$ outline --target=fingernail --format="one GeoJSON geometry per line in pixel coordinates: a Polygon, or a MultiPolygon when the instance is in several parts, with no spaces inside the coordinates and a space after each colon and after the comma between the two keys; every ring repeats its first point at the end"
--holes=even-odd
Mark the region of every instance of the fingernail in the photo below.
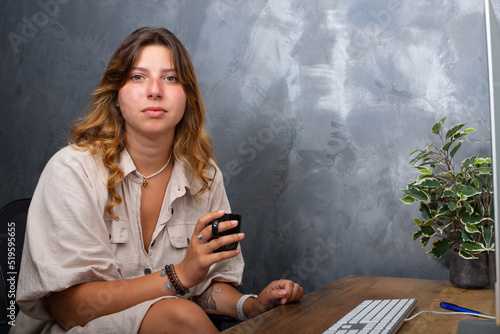
{"type": "Polygon", "coordinates": [[[224,210],[219,210],[218,213],[220,214],[224,214],[224,210]]]}
{"type": "Polygon", "coordinates": [[[235,226],[238,224],[238,221],[236,220],[232,220],[231,223],[234,227],[235,226]]]}
{"type": "Polygon", "coordinates": [[[244,238],[245,234],[243,233],[238,233],[238,237],[241,239],[244,238]]]}

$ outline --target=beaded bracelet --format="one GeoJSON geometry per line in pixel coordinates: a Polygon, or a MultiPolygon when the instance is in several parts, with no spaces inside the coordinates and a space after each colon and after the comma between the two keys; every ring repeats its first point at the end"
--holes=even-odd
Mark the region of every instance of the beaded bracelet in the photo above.
{"type": "Polygon", "coordinates": [[[180,281],[175,271],[173,263],[165,266],[165,271],[170,281],[177,292],[178,294],[182,296],[190,292],[190,290],[184,287],[180,281]]]}

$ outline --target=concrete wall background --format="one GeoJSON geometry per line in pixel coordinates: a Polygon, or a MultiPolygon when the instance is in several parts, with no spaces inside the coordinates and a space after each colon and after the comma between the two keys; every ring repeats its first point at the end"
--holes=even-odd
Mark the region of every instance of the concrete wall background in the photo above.
{"type": "MultiPolygon", "coordinates": [[[[0,206],[19,198],[30,197],[43,167],[52,154],[65,145],[69,126],[82,113],[112,53],[125,36],[140,26],[163,26],[174,32],[191,51],[208,111],[208,124],[233,210],[244,215],[243,229],[247,236],[243,243],[246,262],[244,291],[260,291],[270,280],[285,277],[299,281],[309,292],[350,273],[440,279],[448,279],[447,260],[434,260],[410,239],[414,231],[412,218],[418,207],[402,204],[402,190],[415,174],[409,167],[409,153],[433,140],[429,128],[441,118],[448,116],[447,125],[465,122],[477,129],[476,139],[488,139],[490,122],[487,98],[487,70],[483,2],[466,0],[447,1],[325,0],[303,1],[299,0],[123,1],[114,0],[94,1],[69,0],[5,1],[0,3],[2,47],[0,51],[0,101],[2,116],[0,131],[0,206]]],[[[486,156],[490,151],[489,144],[470,144],[464,148],[464,158],[478,150],[486,156]]],[[[492,0],[496,13],[500,15],[500,0],[492,0]]]]}

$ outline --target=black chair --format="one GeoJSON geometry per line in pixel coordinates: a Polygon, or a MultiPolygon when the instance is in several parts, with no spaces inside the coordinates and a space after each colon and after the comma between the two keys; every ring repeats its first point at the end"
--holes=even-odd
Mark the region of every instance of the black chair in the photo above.
{"type": "Polygon", "coordinates": [[[227,316],[210,314],[208,315],[212,322],[219,331],[221,331],[230,328],[240,322],[237,319],[227,316]]]}
{"type": "Polygon", "coordinates": [[[12,201],[0,209],[0,299],[3,306],[0,311],[0,327],[2,331],[10,329],[9,322],[13,320],[13,316],[17,315],[19,308],[15,301],[15,291],[17,287],[18,277],[25,232],[27,214],[31,198],[12,201]]]}

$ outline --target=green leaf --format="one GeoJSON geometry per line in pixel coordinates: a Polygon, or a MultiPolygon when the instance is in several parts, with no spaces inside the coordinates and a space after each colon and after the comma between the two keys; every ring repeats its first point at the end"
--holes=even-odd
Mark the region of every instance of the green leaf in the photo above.
{"type": "Polygon", "coordinates": [[[477,130],[473,128],[466,128],[468,129],[464,130],[464,134],[468,134],[477,130]]]}
{"type": "Polygon", "coordinates": [[[445,239],[438,239],[432,243],[432,245],[431,250],[427,253],[430,253],[434,255],[436,259],[438,259],[442,257],[448,250],[450,246],[449,242],[445,239]]]}
{"type": "Polygon", "coordinates": [[[448,180],[452,180],[452,175],[451,177],[452,172],[444,172],[437,175],[438,178],[443,178],[448,180]]]}
{"type": "Polygon", "coordinates": [[[455,201],[449,201],[448,203],[448,207],[450,211],[454,211],[455,210],[457,206],[457,202],[455,201]]]}
{"type": "Polygon", "coordinates": [[[419,229],[419,231],[415,232],[412,237],[412,241],[413,241],[417,240],[421,235],[422,237],[422,233],[419,229]]]}
{"type": "Polygon", "coordinates": [[[482,227],[482,235],[485,241],[486,246],[489,247],[489,245],[490,245],[493,233],[492,232],[492,225],[487,225],[482,227]]]}
{"type": "Polygon", "coordinates": [[[433,126],[431,130],[434,134],[438,135],[441,131],[442,127],[442,125],[446,119],[446,117],[445,117],[435,124],[433,126]]]}
{"type": "Polygon", "coordinates": [[[473,225],[477,224],[483,220],[483,217],[480,215],[476,213],[470,214],[466,212],[465,212],[460,215],[460,221],[465,224],[473,224],[473,225]]]}
{"type": "Polygon", "coordinates": [[[456,125],[451,129],[447,132],[445,138],[447,139],[451,137],[465,125],[465,122],[464,124],[460,124],[456,125]]]}
{"type": "Polygon", "coordinates": [[[426,177],[416,184],[417,185],[418,185],[425,188],[436,188],[441,187],[441,184],[436,178],[426,177]]]}
{"type": "Polygon", "coordinates": [[[470,204],[464,200],[463,200],[460,202],[464,204],[463,205],[469,215],[474,213],[474,210],[470,204]]]}
{"type": "Polygon", "coordinates": [[[473,165],[476,160],[478,155],[477,154],[473,156],[465,159],[462,162],[460,170],[463,171],[469,167],[469,166],[473,165]]]}
{"type": "Polygon", "coordinates": [[[420,149],[416,149],[410,153],[409,156],[410,156],[417,152],[422,151],[420,149]]]}
{"type": "Polygon", "coordinates": [[[425,248],[430,239],[430,237],[422,236],[420,239],[420,243],[423,249],[424,248],[425,248]]]}
{"type": "Polygon", "coordinates": [[[443,197],[455,198],[459,198],[459,196],[449,188],[447,189],[445,189],[443,193],[443,197]]]}
{"type": "Polygon", "coordinates": [[[450,223],[440,226],[437,228],[439,232],[439,233],[443,234],[443,230],[444,231],[449,228],[450,228],[451,224],[452,225],[451,221],[450,223]]]}
{"type": "Polygon", "coordinates": [[[417,218],[414,217],[413,219],[415,223],[417,226],[421,226],[423,223],[422,221],[417,218]]]}
{"type": "Polygon", "coordinates": [[[464,185],[459,187],[458,192],[460,194],[462,194],[467,197],[467,198],[481,193],[481,192],[475,189],[474,187],[466,185],[464,185]]]}
{"type": "Polygon", "coordinates": [[[421,156],[419,154],[418,156],[412,159],[409,163],[412,167],[417,161],[421,160],[421,156]]]}
{"type": "Polygon", "coordinates": [[[462,236],[463,241],[473,241],[473,239],[472,235],[465,230],[462,230],[461,236],[462,236]]]}
{"type": "Polygon", "coordinates": [[[459,252],[459,254],[462,258],[467,259],[476,259],[476,257],[475,257],[471,254],[467,252],[463,249],[462,248],[459,252]]]}
{"type": "Polygon", "coordinates": [[[481,243],[473,241],[465,241],[462,245],[461,249],[466,251],[466,252],[474,254],[475,253],[479,253],[485,251],[486,251],[486,249],[481,243]]]}
{"type": "Polygon", "coordinates": [[[432,226],[421,226],[421,228],[423,235],[430,238],[436,234],[436,232],[432,226]]]}
{"type": "Polygon", "coordinates": [[[430,169],[424,168],[419,168],[418,173],[425,174],[433,175],[431,174],[433,174],[432,171],[428,170],[430,169]]]}
{"type": "Polygon", "coordinates": [[[481,173],[492,173],[492,168],[490,167],[479,167],[475,169],[474,172],[481,173]]]}
{"type": "Polygon", "coordinates": [[[446,204],[444,205],[438,210],[437,214],[438,216],[443,215],[449,212],[450,212],[449,206],[450,205],[446,204]]]}
{"type": "Polygon", "coordinates": [[[400,200],[404,202],[406,204],[412,204],[416,201],[415,200],[413,197],[409,196],[406,196],[400,199],[400,200]]]}
{"type": "Polygon", "coordinates": [[[456,153],[461,146],[463,142],[464,141],[459,141],[456,145],[452,150],[450,153],[450,156],[453,158],[456,153]]]}
{"type": "Polygon", "coordinates": [[[470,176],[472,180],[476,186],[480,186],[480,182],[479,181],[475,175],[471,173],[470,176]]]}
{"type": "MultiPolygon", "coordinates": [[[[455,141],[464,137],[464,133],[460,131],[458,131],[452,135],[449,139],[451,142],[455,142],[455,141]]],[[[463,139],[466,140],[468,139],[463,139]]]]}
{"type": "Polygon", "coordinates": [[[465,230],[469,233],[478,233],[480,232],[478,228],[474,225],[469,223],[466,223],[465,226],[465,230]]]}
{"type": "Polygon", "coordinates": [[[427,194],[423,191],[416,188],[410,187],[406,188],[408,189],[403,190],[407,195],[416,199],[416,200],[423,201],[429,201],[429,198],[427,194]]]}
{"type": "Polygon", "coordinates": [[[426,220],[428,220],[432,218],[431,212],[429,206],[425,203],[421,202],[420,207],[419,209],[421,213],[423,218],[426,220]]]}
{"type": "Polygon", "coordinates": [[[482,141],[480,140],[474,139],[470,139],[466,138],[465,140],[464,138],[464,141],[468,141],[473,142],[482,143],[482,141]]]}

